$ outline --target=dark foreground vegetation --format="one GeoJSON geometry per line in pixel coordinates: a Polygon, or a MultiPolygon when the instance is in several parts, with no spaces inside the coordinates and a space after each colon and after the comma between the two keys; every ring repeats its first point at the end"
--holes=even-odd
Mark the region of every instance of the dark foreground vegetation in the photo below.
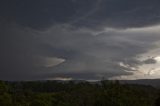
{"type": "Polygon", "coordinates": [[[160,106],[160,99],[159,90],[150,86],[125,84],[121,84],[120,85],[118,81],[102,81],[98,83],[81,82],[71,81],[67,82],[53,81],[38,81],[32,82],[34,81],[26,82],[8,82],[0,81],[0,106],[160,106]]]}

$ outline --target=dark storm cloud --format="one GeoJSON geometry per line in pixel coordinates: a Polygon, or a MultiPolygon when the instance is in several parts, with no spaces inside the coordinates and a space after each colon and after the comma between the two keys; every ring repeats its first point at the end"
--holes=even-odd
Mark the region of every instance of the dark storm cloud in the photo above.
{"type": "MultiPolygon", "coordinates": [[[[54,67],[51,67],[47,70],[51,70],[51,71],[47,73],[51,76],[55,76],[60,74],[64,74],[69,76],[70,77],[76,77],[71,75],[73,73],[76,75],[80,74],[80,76],[76,78],[81,78],[81,73],[83,76],[86,72],[86,77],[89,72],[94,78],[100,79],[98,78],[100,78],[108,76],[109,77],[122,74],[125,75],[132,74],[129,72],[127,72],[123,70],[134,71],[129,68],[123,67],[119,65],[119,62],[123,62],[127,64],[132,67],[135,67],[142,64],[142,62],[136,59],[136,55],[143,53],[144,53],[150,48],[152,43],[157,40],[157,37],[153,36],[149,36],[147,33],[143,32],[144,33],[138,32],[130,32],[126,30],[122,30],[120,31],[118,30],[111,33],[109,32],[110,35],[108,37],[108,32],[104,32],[95,36],[94,31],[89,29],[72,29],[72,26],[65,26],[61,25],[63,26],[55,26],[49,29],[45,32],[41,34],[41,41],[51,46],[53,48],[48,49],[48,53],[54,50],[59,51],[54,48],[61,48],[63,56],[61,55],[58,56],[67,60],[63,63],[59,65],[54,67]],[[138,37],[145,37],[149,38],[144,41],[141,39],[138,40],[138,37]],[[133,38],[132,34],[133,35],[136,34],[133,38]],[[68,51],[68,53],[66,52],[63,51],[68,51]]],[[[87,79],[85,76],[83,77],[87,79]]],[[[56,52],[52,53],[53,54],[56,52]]]]}
{"type": "Polygon", "coordinates": [[[82,27],[103,28],[102,26],[116,27],[120,28],[133,27],[140,27],[148,25],[151,25],[159,23],[160,19],[160,13],[159,9],[160,9],[159,5],[160,1],[158,0],[104,0],[76,0],[78,1],[70,0],[53,0],[55,1],[47,0],[14,0],[15,1],[7,0],[1,0],[0,3],[0,11],[1,17],[2,17],[9,21],[15,21],[20,24],[34,28],[45,28],[53,25],[54,24],[60,24],[65,23],[74,25],[77,27],[81,26],[82,27]]]}
{"type": "MultiPolygon", "coordinates": [[[[124,73],[124,68],[118,65],[118,61],[122,61],[124,57],[124,51],[126,56],[129,54],[125,50],[117,49],[125,46],[119,42],[117,42],[117,45],[111,44],[110,40],[114,41],[112,37],[105,40],[108,36],[93,36],[91,32],[83,29],[75,30],[67,26],[62,26],[58,27],[56,26],[43,32],[36,31],[29,28],[20,26],[15,24],[1,24],[1,38],[1,52],[2,50],[1,57],[1,68],[0,75],[1,79],[17,80],[21,79],[25,80],[30,79],[42,79],[47,78],[51,76],[67,75],[74,78],[79,75],[80,76],[76,78],[82,78],[82,75],[87,74],[83,78],[90,79],[86,77],[88,73],[95,78],[101,78],[104,76],[110,76],[124,74],[130,74],[125,72],[124,73]],[[61,58],[66,60],[65,62],[59,65],[52,67],[46,67],[42,64],[38,63],[44,63],[46,57],[50,58],[55,57],[61,58]],[[45,58],[40,61],[39,57],[45,58]],[[118,46],[119,43],[122,46],[118,46]],[[71,76],[75,74],[76,76],[71,76]],[[104,39],[105,41],[101,40],[104,39]],[[109,43],[110,45],[106,44],[109,43]]],[[[131,47],[129,45],[126,49],[131,47]]]]}
{"type": "Polygon", "coordinates": [[[147,52],[152,46],[152,44],[159,39],[158,34],[153,34],[145,32],[147,30],[138,31],[135,29],[128,29],[132,27],[143,27],[158,24],[160,20],[159,4],[159,0],[140,0],[142,1],[134,0],[69,0],[55,0],[53,1],[49,0],[43,1],[45,0],[16,0],[12,1],[6,0],[1,0],[0,3],[0,43],[1,58],[0,63],[0,79],[9,80],[22,80],[45,79],[55,77],[61,77],[65,76],[80,79],[99,79],[106,76],[107,78],[118,75],[128,75],[133,73],[124,71],[124,70],[133,71],[129,68],[123,67],[118,63],[122,62],[130,66],[135,67],[143,63],[135,58],[137,55],[147,52]]]}
{"type": "Polygon", "coordinates": [[[65,0],[53,0],[55,1],[49,0],[45,0],[47,1],[41,0],[13,0],[15,1],[7,0],[1,0],[0,3],[0,9],[1,17],[5,18],[8,21],[15,21],[20,24],[23,25],[38,29],[41,28],[45,28],[53,25],[54,24],[59,24],[66,23],[68,22],[77,20],[80,17],[86,16],[95,6],[97,2],[97,0],[83,0],[79,1],[65,0]]]}
{"type": "Polygon", "coordinates": [[[148,25],[151,25],[159,23],[160,20],[159,15],[160,17],[159,5],[160,1],[158,0],[121,0],[102,0],[99,10],[95,13],[97,14],[90,16],[87,21],[90,20],[91,20],[91,24],[93,22],[100,24],[99,23],[109,26],[122,28],[122,27],[126,28],[127,27],[140,27],[148,25]]]}

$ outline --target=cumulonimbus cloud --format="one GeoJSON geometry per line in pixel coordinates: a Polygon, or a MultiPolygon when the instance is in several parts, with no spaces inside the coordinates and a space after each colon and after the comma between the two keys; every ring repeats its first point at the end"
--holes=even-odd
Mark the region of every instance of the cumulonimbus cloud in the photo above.
{"type": "MultiPolygon", "coordinates": [[[[1,43],[0,47],[1,51],[0,58],[1,56],[0,78],[6,80],[42,79],[57,78],[55,77],[67,76],[67,78],[88,79],[99,79],[103,77],[110,78],[114,78],[114,76],[120,76],[127,77],[131,75],[135,76],[140,79],[141,75],[148,72],[139,71],[139,69],[147,68],[145,65],[149,63],[154,63],[154,61],[146,57],[147,53],[151,55],[150,51],[156,48],[159,48],[159,18],[159,1],[157,0],[150,1],[150,0],[140,1],[136,0],[132,1],[126,0],[118,1],[120,0],[92,0],[76,1],[68,0],[70,1],[62,0],[60,3],[59,0],[53,1],[31,1],[31,0],[23,2],[18,0],[9,3],[2,0],[0,4],[2,9],[0,11],[1,15],[0,20],[0,38],[1,43]],[[138,60],[144,56],[146,60],[138,60]],[[25,7],[20,7],[22,3],[25,7]],[[9,8],[4,7],[8,4],[9,8]],[[99,5],[96,5],[97,1],[99,5]],[[65,14],[61,14],[64,12],[65,10],[65,14]],[[56,5],[58,6],[51,6],[56,5]],[[20,14],[13,14],[18,13],[20,14]]],[[[153,56],[158,56],[158,52],[153,56]]],[[[154,77],[155,76],[150,76],[147,78],[154,77]]],[[[151,73],[156,71],[152,71],[151,73]]]]}

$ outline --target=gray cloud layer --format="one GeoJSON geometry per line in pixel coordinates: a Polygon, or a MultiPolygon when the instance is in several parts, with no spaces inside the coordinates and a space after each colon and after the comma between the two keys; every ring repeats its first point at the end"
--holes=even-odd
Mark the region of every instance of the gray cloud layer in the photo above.
{"type": "Polygon", "coordinates": [[[78,27],[81,26],[81,27],[100,28],[98,27],[103,28],[104,26],[113,27],[123,28],[130,27],[140,27],[148,25],[153,25],[159,23],[160,19],[160,15],[159,6],[160,1],[158,0],[104,0],[75,0],[77,1],[71,0],[56,0],[52,1],[48,0],[44,1],[45,0],[16,0],[12,1],[8,0],[1,0],[0,3],[0,8],[1,17],[2,17],[9,21],[15,21],[20,24],[23,25],[38,29],[39,28],[45,28],[54,24],[61,24],[65,23],[74,25],[78,27]]]}
{"type": "Polygon", "coordinates": [[[1,44],[0,49],[2,51],[0,55],[1,58],[0,63],[0,79],[9,80],[29,80],[44,79],[56,77],[71,77],[77,79],[99,79],[103,77],[107,78],[118,75],[129,75],[133,72],[127,72],[123,70],[134,71],[130,69],[120,66],[119,63],[122,62],[130,66],[135,67],[139,65],[153,63],[153,61],[149,60],[142,62],[136,59],[136,56],[147,51],[153,47],[153,43],[160,39],[157,33],[148,33],[145,29],[140,31],[134,28],[144,27],[159,24],[160,19],[159,17],[160,13],[159,11],[158,0],[140,0],[142,1],[134,0],[135,1],[127,0],[85,0],[79,1],[67,0],[43,1],[39,0],[34,2],[30,0],[26,1],[21,0],[9,1],[8,0],[4,1],[2,0],[1,3],[3,10],[1,8],[0,35],[0,40],[1,44]],[[10,7],[8,9],[4,6],[10,7]]]}

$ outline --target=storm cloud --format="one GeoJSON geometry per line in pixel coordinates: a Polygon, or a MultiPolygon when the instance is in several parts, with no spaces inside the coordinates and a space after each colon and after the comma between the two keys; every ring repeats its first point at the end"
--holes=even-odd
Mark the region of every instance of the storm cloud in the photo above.
{"type": "Polygon", "coordinates": [[[0,54],[1,59],[0,62],[0,79],[7,80],[37,80],[62,78],[64,77],[74,79],[85,79],[89,80],[94,79],[110,78],[123,75],[127,76],[132,75],[137,71],[141,65],[146,64],[157,63],[152,59],[140,60],[142,54],[148,53],[151,49],[160,48],[156,44],[160,42],[159,32],[160,28],[159,23],[160,19],[159,4],[159,0],[140,0],[142,1],[134,0],[135,1],[127,0],[75,0],[53,0],[55,1],[47,0],[33,0],[35,1],[27,0],[16,0],[12,1],[6,0],[5,1],[1,0],[0,3],[0,43],[1,41],[0,49],[1,53],[0,54]]]}

